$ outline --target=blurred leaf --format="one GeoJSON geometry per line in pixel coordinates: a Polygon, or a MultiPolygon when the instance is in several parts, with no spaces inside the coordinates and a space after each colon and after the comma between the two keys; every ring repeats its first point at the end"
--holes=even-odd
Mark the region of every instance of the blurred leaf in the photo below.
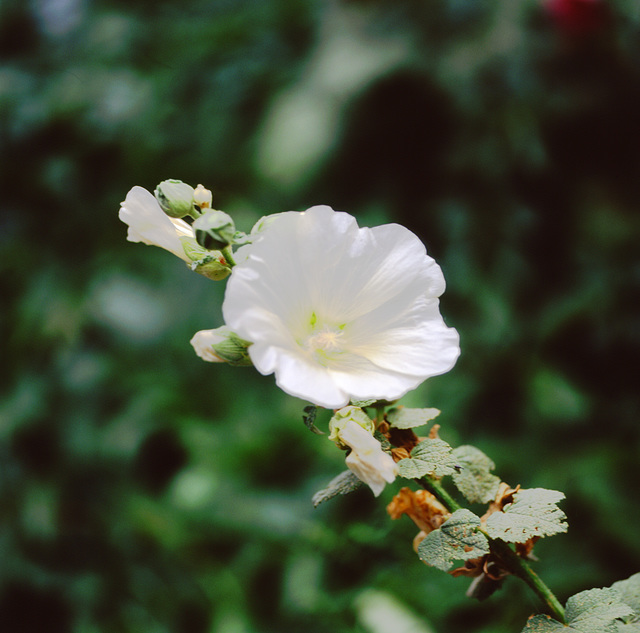
{"type": "Polygon", "coordinates": [[[393,426],[399,429],[407,429],[421,426],[440,415],[441,411],[435,408],[409,409],[402,407],[390,409],[387,415],[388,422],[393,426]]]}
{"type": "Polygon", "coordinates": [[[493,461],[477,448],[469,445],[463,445],[454,449],[452,454],[460,468],[453,473],[453,481],[460,492],[471,502],[487,503],[494,500],[501,479],[489,472],[495,468],[493,461]]]}
{"type": "Polygon", "coordinates": [[[358,479],[352,471],[347,470],[336,477],[323,489],[315,493],[312,498],[312,502],[315,508],[323,502],[328,500],[338,495],[348,494],[363,485],[362,481],[358,479]]]}

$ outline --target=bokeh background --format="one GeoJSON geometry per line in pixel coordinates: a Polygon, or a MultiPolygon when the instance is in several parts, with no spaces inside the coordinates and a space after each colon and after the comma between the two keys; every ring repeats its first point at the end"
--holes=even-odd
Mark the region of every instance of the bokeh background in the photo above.
{"type": "Polygon", "coordinates": [[[127,242],[116,210],[130,188],[176,178],[213,189],[216,206],[232,214],[245,231],[263,214],[325,203],[356,215],[363,226],[396,220],[418,233],[442,267],[449,285],[441,303],[444,316],[461,334],[462,356],[452,373],[430,380],[403,401],[408,405],[439,407],[444,440],[478,445],[496,461],[496,472],[510,483],[564,490],[570,533],[539,543],[537,569],[562,599],[584,589],[606,585],[640,571],[640,462],[640,4],[635,0],[343,0],[136,0],[3,0],[0,4],[0,552],[0,630],[7,633],[405,633],[514,633],[539,606],[515,579],[484,603],[465,598],[467,582],[423,566],[410,548],[415,529],[408,519],[392,523],[384,511],[393,485],[377,501],[366,488],[313,509],[310,496],[344,468],[343,455],[325,438],[308,433],[301,420],[303,402],[287,396],[251,369],[204,364],[188,344],[195,330],[219,326],[223,286],[198,276],[165,251],[127,242]]]}

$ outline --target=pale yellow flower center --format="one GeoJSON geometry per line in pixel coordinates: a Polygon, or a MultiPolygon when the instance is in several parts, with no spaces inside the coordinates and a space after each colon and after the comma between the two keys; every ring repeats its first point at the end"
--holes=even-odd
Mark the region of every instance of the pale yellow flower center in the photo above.
{"type": "Polygon", "coordinates": [[[309,352],[320,365],[326,365],[339,354],[343,351],[344,342],[343,340],[344,334],[342,327],[338,326],[323,325],[319,328],[314,314],[311,319],[312,331],[305,337],[301,343],[302,347],[309,352]]]}

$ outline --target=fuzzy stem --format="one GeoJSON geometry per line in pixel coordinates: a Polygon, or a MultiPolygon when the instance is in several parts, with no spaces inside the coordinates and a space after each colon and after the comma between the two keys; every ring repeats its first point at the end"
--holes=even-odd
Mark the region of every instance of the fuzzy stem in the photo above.
{"type": "MultiPolygon", "coordinates": [[[[533,570],[525,560],[518,556],[508,543],[498,539],[491,538],[482,530],[489,541],[491,552],[497,556],[506,568],[514,575],[522,579],[547,606],[549,613],[560,622],[565,624],[565,616],[563,607],[554,594],[533,570]]],[[[445,489],[437,479],[427,476],[417,480],[424,489],[431,493],[452,513],[462,508],[445,489]]]]}
{"type": "Polygon", "coordinates": [[[232,269],[236,264],[235,260],[234,258],[232,252],[231,246],[227,246],[221,250],[221,252],[226,261],[232,269]]]}

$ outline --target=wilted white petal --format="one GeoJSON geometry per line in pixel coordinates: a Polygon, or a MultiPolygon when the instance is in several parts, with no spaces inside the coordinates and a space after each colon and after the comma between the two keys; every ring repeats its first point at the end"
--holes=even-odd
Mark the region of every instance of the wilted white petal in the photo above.
{"type": "Polygon", "coordinates": [[[226,291],[223,309],[226,324],[242,338],[252,343],[249,353],[256,368],[263,374],[275,373],[277,384],[288,393],[328,408],[339,408],[354,400],[380,399],[393,400],[399,398],[429,377],[444,373],[453,367],[460,351],[457,331],[446,326],[440,314],[438,298],[445,288],[442,272],[420,241],[410,230],[396,224],[360,229],[354,217],[325,206],[315,206],[304,212],[285,212],[262,224],[253,244],[244,248],[246,256],[234,269],[226,291]]]}
{"type": "Polygon", "coordinates": [[[171,218],[165,214],[153,195],[142,187],[135,186],[128,192],[125,201],[120,204],[119,219],[129,226],[127,239],[132,242],[141,242],[148,245],[158,246],[167,250],[188,263],[192,262],[185,253],[180,238],[194,239],[193,229],[182,219],[171,218]]]}
{"type": "Polygon", "coordinates": [[[387,483],[393,483],[397,473],[397,467],[392,457],[383,451],[380,442],[374,438],[372,434],[354,421],[349,421],[339,434],[340,440],[352,449],[345,461],[348,467],[360,480],[369,485],[375,496],[379,496],[387,483]]]}

